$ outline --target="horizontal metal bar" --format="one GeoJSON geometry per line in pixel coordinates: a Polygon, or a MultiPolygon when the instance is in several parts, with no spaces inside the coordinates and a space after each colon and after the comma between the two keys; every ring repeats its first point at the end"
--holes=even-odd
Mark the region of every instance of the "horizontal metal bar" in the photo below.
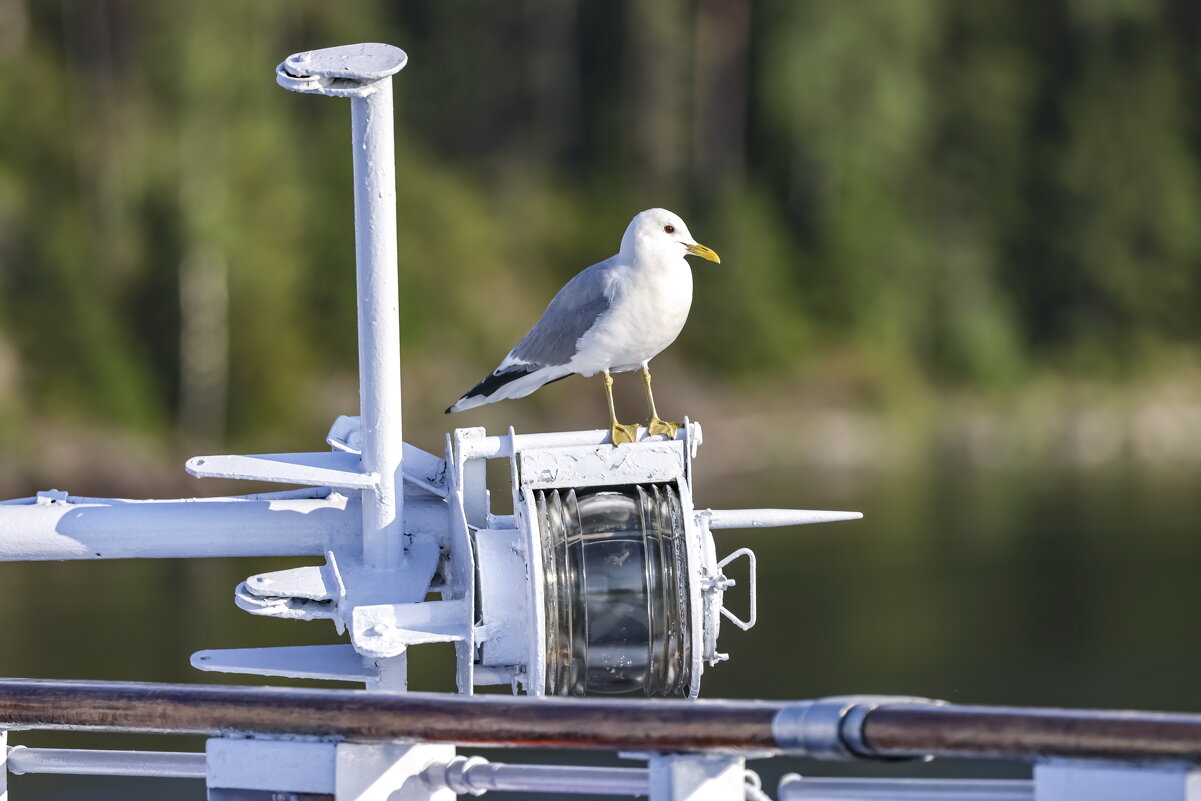
{"type": "MultiPolygon", "coordinates": [[[[32,502],[0,505],[0,561],[91,560],[95,559],[281,556],[320,556],[333,547],[355,547],[361,530],[360,500],[335,492],[319,498],[278,496],[157,500],[35,498],[32,502]]],[[[445,528],[446,502],[423,493],[410,501],[405,530],[439,532],[445,528]]]]}
{"type": "Polygon", "coordinates": [[[814,778],[790,774],[782,777],[778,790],[778,801],[1034,801],[1034,783],[1028,780],[888,779],[864,778],[814,778]]]}
{"type": "Polygon", "coordinates": [[[773,749],[772,721],[782,704],[766,702],[574,699],[408,693],[400,694],[345,690],[0,679],[0,728],[8,727],[215,735],[234,733],[319,736],[334,739],[393,740],[566,748],[616,749],[642,751],[724,749],[765,751],[773,749]]]}
{"type": "MultiPolygon", "coordinates": [[[[580,446],[599,446],[609,443],[610,431],[606,429],[580,431],[474,437],[463,438],[458,445],[463,459],[488,458],[508,458],[516,451],[535,448],[550,448],[580,446]]],[[[690,423],[693,439],[699,435],[699,423],[690,423]]],[[[645,435],[645,429],[640,429],[637,439],[645,435]]],[[[676,438],[682,438],[686,435],[681,430],[676,438]]]]}
{"type": "Polygon", "coordinates": [[[217,735],[237,732],[369,740],[403,740],[465,744],[656,751],[720,749],[775,751],[843,759],[909,756],[984,757],[1032,760],[1048,757],[1201,761],[1201,715],[1108,711],[956,706],[885,697],[847,697],[792,702],[542,698],[411,693],[400,694],[342,690],[0,679],[0,727],[67,729],[217,735]]]}
{"type": "Polygon", "coordinates": [[[647,795],[649,790],[648,770],[644,768],[591,767],[583,766],[517,765],[492,763],[469,768],[467,774],[473,786],[485,790],[516,792],[603,794],[610,795],[647,795]]]}
{"type": "Polygon", "coordinates": [[[921,756],[1007,758],[1035,759],[1042,757],[1095,758],[1130,760],[1147,759],[1201,761],[1201,715],[1136,711],[1082,710],[944,705],[883,704],[862,716],[861,737],[866,756],[921,756]]]}
{"type": "Polygon", "coordinates": [[[708,516],[708,527],[713,530],[726,529],[751,529],[769,527],[793,526],[820,523],[855,520],[863,518],[862,513],[847,511],[776,509],[743,509],[739,510],[707,510],[699,513],[708,516]]]}
{"type": "Polygon", "coordinates": [[[478,795],[488,791],[539,793],[560,793],[637,796],[649,794],[649,771],[645,768],[594,767],[588,766],[515,764],[493,763],[481,757],[456,757],[448,764],[433,765],[422,773],[422,779],[428,787],[434,790],[448,788],[461,795],[466,794],[478,795]]]}
{"type": "Polygon", "coordinates": [[[136,776],[175,778],[204,778],[206,774],[206,755],[202,753],[174,752],[31,748],[23,746],[14,746],[8,750],[7,765],[9,772],[16,774],[60,774],[83,775],[136,776]]]}
{"type": "Polygon", "coordinates": [[[324,498],[255,500],[230,498],[142,501],[103,499],[80,503],[64,500],[0,506],[0,561],[135,558],[181,558],[223,556],[320,555],[335,541],[351,542],[359,530],[358,502],[336,493],[324,498]]]}

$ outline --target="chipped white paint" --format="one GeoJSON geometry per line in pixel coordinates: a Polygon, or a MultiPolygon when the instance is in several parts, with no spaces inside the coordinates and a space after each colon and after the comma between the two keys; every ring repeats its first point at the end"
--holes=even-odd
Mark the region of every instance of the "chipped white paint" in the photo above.
{"type": "Polygon", "coordinates": [[[664,482],[683,477],[686,454],[684,441],[661,442],[649,441],[638,443],[638,447],[603,445],[520,450],[519,461],[522,484],[533,489],[570,486],[608,486],[646,482],[664,482]]]}
{"type": "MultiPolygon", "coordinates": [[[[462,429],[481,432],[459,443],[460,457],[465,460],[500,458],[508,458],[519,452],[542,448],[557,448],[577,446],[598,446],[609,442],[610,431],[606,429],[528,434],[513,433],[497,436],[485,436],[482,429],[462,429]]],[[[691,422],[683,426],[677,434],[677,439],[696,444],[700,439],[700,423],[691,422]]],[[[645,428],[639,427],[637,438],[638,444],[664,441],[657,437],[648,439],[645,428]]]]}

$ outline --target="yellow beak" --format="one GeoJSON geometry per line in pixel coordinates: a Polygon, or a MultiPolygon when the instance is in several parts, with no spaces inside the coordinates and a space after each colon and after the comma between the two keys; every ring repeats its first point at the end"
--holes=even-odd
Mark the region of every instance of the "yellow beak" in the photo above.
{"type": "Polygon", "coordinates": [[[699,244],[694,244],[690,245],[684,245],[689,253],[716,263],[720,263],[720,258],[716,252],[706,246],[699,244]]]}

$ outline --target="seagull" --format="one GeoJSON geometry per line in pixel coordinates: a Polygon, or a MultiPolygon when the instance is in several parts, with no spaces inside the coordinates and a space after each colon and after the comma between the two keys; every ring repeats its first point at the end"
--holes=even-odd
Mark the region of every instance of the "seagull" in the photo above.
{"type": "Polygon", "coordinates": [[[578,273],[553,298],[535,325],[501,362],[498,367],[445,411],[449,414],[506,399],[525,397],[545,385],[576,373],[586,377],[602,373],[609,407],[612,445],[635,442],[638,425],[618,423],[613,400],[611,373],[640,370],[650,413],[648,435],[664,434],[673,439],[681,423],[663,421],[656,412],[648,362],[676,339],[684,324],[692,302],[692,272],[684,257],[691,254],[720,264],[718,253],[694,240],[682,218],[667,210],[655,208],[638,213],[627,226],[617,254],[578,273]]]}

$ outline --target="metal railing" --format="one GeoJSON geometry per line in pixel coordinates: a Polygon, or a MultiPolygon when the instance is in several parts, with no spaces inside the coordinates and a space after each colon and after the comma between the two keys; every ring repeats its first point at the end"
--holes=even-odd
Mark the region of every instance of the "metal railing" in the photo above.
{"type": "Polygon", "coordinates": [[[0,679],[0,727],[161,733],[221,736],[230,733],[377,741],[400,740],[464,745],[643,751],[729,750],[840,759],[938,756],[1030,760],[1049,758],[1201,762],[1201,714],[951,705],[926,699],[854,696],[802,701],[710,701],[460,696],[432,693],[371,693],[355,690],[11,679],[0,679]]]}
{"type": "MultiPolygon", "coordinates": [[[[231,754],[235,773],[259,761],[260,754],[241,755],[241,749],[268,749],[265,754],[284,762],[267,770],[268,781],[289,781],[287,760],[330,763],[313,781],[333,793],[338,785],[321,776],[338,774],[338,749],[427,749],[409,774],[432,799],[436,793],[478,794],[489,790],[667,796],[655,788],[687,781],[688,771],[727,776],[722,798],[730,798],[731,787],[747,798],[766,799],[755,775],[745,770],[745,758],[781,755],[847,760],[937,756],[1021,760],[1035,763],[1034,780],[839,779],[786,776],[778,788],[781,801],[871,801],[875,799],[959,801],[1056,801],[1087,797],[1115,780],[1137,787],[1137,798],[1195,798],[1195,764],[1201,761],[1201,715],[1126,711],[959,706],[917,697],[855,696],[784,702],[542,698],[290,688],[7,679],[0,680],[0,729],[57,729],[212,736],[206,753],[89,750],[14,747],[4,750],[7,772],[204,778],[211,783],[229,775],[231,754]],[[456,755],[450,745],[591,749],[644,753],[651,762],[646,768],[505,764],[456,755]],[[1169,785],[1184,794],[1162,792],[1169,785]]],[[[219,782],[209,797],[224,799],[219,782]]],[[[396,752],[385,752],[385,762],[396,762],[396,752]]]]}

